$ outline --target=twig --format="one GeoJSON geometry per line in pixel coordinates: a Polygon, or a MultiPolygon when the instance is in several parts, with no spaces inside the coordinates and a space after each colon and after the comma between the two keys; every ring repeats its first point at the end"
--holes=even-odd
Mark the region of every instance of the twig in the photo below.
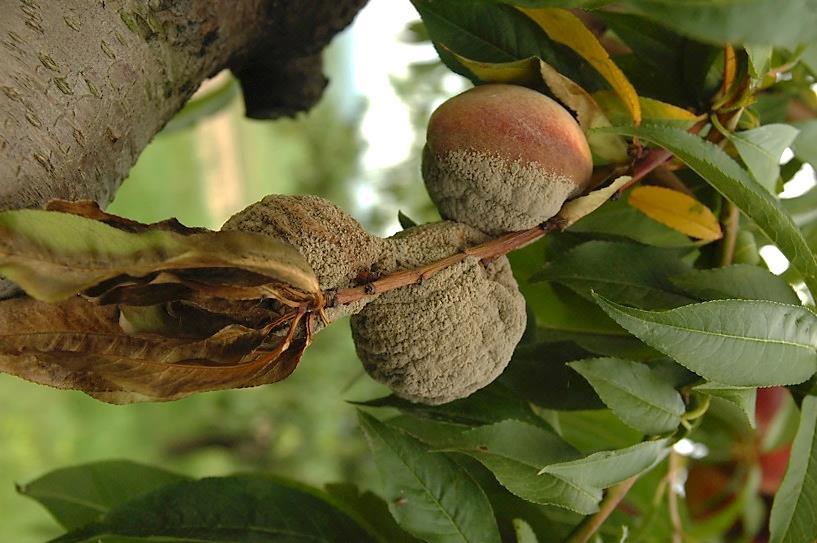
{"type": "Polygon", "coordinates": [[[675,173],[665,166],[663,166],[658,168],[652,173],[651,178],[664,187],[683,193],[694,198],[694,194],[680,178],[675,173]]]}
{"type": "Polygon", "coordinates": [[[673,531],[673,543],[683,543],[683,527],[679,510],[678,497],[676,486],[678,478],[678,474],[681,468],[681,457],[676,451],[671,451],[669,459],[668,484],[669,488],[668,493],[668,508],[673,531]]]}
{"type": "Polygon", "coordinates": [[[636,481],[638,477],[634,476],[608,489],[599,507],[599,511],[593,515],[585,518],[570,535],[565,543],[586,543],[598,530],[618,506],[621,501],[636,481]]]}
{"type": "Polygon", "coordinates": [[[560,228],[560,220],[552,219],[533,228],[503,235],[445,258],[417,268],[398,271],[387,275],[379,279],[360,286],[338,290],[334,296],[334,305],[341,305],[351,303],[372,295],[389,291],[400,287],[419,283],[440,271],[463,261],[468,257],[476,257],[482,260],[489,260],[505,254],[560,228]]]}
{"type": "MultiPolygon", "coordinates": [[[[562,221],[557,216],[531,229],[508,233],[445,258],[413,269],[396,271],[371,282],[356,286],[325,293],[327,302],[325,308],[352,303],[372,295],[419,283],[440,271],[463,261],[468,257],[476,257],[482,260],[489,260],[508,253],[542,237],[551,232],[563,228],[562,221]]],[[[642,179],[656,168],[673,157],[670,152],[662,149],[654,149],[633,166],[633,182],[642,179]]],[[[702,125],[700,123],[689,130],[697,132],[702,125]]]]}
{"type": "Polygon", "coordinates": [[[737,206],[731,201],[727,201],[723,216],[724,231],[724,237],[721,243],[721,267],[730,266],[733,260],[735,252],[737,236],[739,228],[739,224],[740,212],[737,206]]]}

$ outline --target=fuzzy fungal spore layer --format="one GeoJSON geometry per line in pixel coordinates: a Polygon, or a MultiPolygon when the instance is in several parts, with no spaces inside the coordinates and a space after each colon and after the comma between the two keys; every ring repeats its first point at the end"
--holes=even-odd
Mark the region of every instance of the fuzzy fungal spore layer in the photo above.
{"type": "MultiPolygon", "coordinates": [[[[376,380],[388,386],[399,396],[415,402],[440,404],[466,397],[494,380],[506,367],[525,327],[525,305],[505,256],[485,266],[478,259],[469,257],[462,262],[441,271],[420,283],[382,294],[352,318],[352,331],[358,354],[367,372],[376,380]]],[[[450,255],[484,239],[484,235],[465,225],[453,223],[438,223],[409,229],[388,240],[393,244],[397,263],[400,268],[419,266],[450,255]]]]}
{"type": "Polygon", "coordinates": [[[362,273],[367,273],[375,266],[381,269],[392,266],[389,243],[367,233],[356,220],[328,200],[313,195],[270,195],[233,216],[223,225],[222,230],[238,230],[261,233],[283,240],[295,246],[309,263],[316,275],[323,290],[347,287],[362,273]]]}

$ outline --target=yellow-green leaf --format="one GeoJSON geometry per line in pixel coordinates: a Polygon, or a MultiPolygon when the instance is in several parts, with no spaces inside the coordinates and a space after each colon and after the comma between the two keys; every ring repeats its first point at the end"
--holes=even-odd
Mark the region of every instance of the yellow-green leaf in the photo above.
{"type": "Polygon", "coordinates": [[[667,188],[654,186],[643,186],[635,189],[631,192],[628,203],[652,219],[691,237],[707,241],[712,241],[722,238],[722,232],[717,217],[707,207],[690,196],[667,188]]]}
{"type": "MultiPolygon", "coordinates": [[[[695,114],[680,107],[647,97],[639,97],[639,101],[643,120],[654,121],[671,121],[690,126],[698,119],[695,114]]],[[[618,95],[611,91],[598,91],[591,94],[613,125],[624,125],[630,123],[630,116],[628,111],[618,95]]]]}
{"type": "Polygon", "coordinates": [[[164,228],[162,224],[148,226],[137,232],[128,231],[83,216],[53,211],[35,210],[14,210],[0,213],[0,275],[12,280],[32,297],[49,302],[65,300],[94,286],[116,277],[148,278],[157,272],[205,269],[228,270],[251,273],[268,278],[269,282],[286,285],[308,296],[317,296],[321,288],[308,264],[293,246],[263,235],[238,231],[194,233],[186,236],[164,228]]]}
{"type": "Polygon", "coordinates": [[[548,35],[551,39],[572,49],[590,63],[605,79],[620,97],[629,111],[634,124],[640,124],[641,118],[641,108],[636,91],[624,74],[612,60],[607,52],[590,30],[583,24],[581,20],[568,10],[557,8],[520,8],[519,9],[538,24],[548,35]]]}
{"type": "Polygon", "coordinates": [[[586,135],[592,152],[595,158],[608,163],[620,163],[628,160],[627,145],[624,139],[618,136],[603,132],[595,131],[594,129],[611,126],[610,122],[592,96],[582,87],[557,71],[546,62],[540,61],[541,76],[553,94],[568,107],[575,112],[580,126],[586,135]]]}
{"type": "Polygon", "coordinates": [[[447,52],[481,81],[487,83],[501,83],[516,84],[526,86],[533,86],[542,83],[539,71],[539,58],[531,57],[513,61],[497,63],[479,61],[467,58],[456,53],[443,44],[436,45],[447,52]]]}

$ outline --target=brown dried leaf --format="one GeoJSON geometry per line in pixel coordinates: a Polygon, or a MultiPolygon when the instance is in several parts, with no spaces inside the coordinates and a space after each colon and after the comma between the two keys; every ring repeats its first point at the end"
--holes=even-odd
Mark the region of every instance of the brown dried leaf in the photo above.
{"type": "Polygon", "coordinates": [[[257,330],[233,323],[205,338],[168,337],[156,334],[127,334],[119,325],[120,311],[114,306],[97,306],[77,296],[59,304],[47,304],[26,297],[0,302],[0,370],[36,382],[60,388],[78,389],[101,400],[116,403],[151,400],[174,400],[201,391],[252,386],[274,382],[287,377],[294,369],[309,340],[308,315],[293,312],[279,322],[257,330]]]}
{"type": "Polygon", "coordinates": [[[206,228],[192,227],[187,227],[174,218],[169,219],[155,223],[147,224],[107,213],[100,208],[97,202],[90,200],[69,201],[63,200],[51,200],[45,205],[45,210],[72,214],[87,218],[104,223],[123,231],[137,233],[153,229],[170,231],[184,235],[208,232],[206,228]]]}

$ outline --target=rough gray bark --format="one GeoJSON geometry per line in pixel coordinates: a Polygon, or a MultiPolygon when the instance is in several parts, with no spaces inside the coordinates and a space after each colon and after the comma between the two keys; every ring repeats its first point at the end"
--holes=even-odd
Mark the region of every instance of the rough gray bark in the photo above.
{"type": "Polygon", "coordinates": [[[249,116],[269,119],[307,109],[317,101],[325,84],[318,55],[334,34],[347,25],[367,0],[0,0],[0,210],[40,206],[52,199],[91,199],[106,205],[146,144],[187,100],[203,79],[229,67],[242,80],[249,116]]]}
{"type": "Polygon", "coordinates": [[[317,100],[324,84],[317,55],[335,33],[351,20],[366,0],[317,0],[293,2],[280,0],[47,0],[0,0],[0,209],[40,206],[51,198],[79,199],[90,198],[107,205],[120,182],[150,139],[185,102],[203,79],[226,67],[234,68],[247,92],[248,114],[257,117],[272,117],[308,108],[317,100]]]}

